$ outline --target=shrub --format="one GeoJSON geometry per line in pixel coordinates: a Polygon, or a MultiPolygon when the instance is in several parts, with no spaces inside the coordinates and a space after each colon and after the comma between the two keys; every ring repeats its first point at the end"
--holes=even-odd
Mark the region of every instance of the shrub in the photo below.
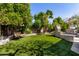
{"type": "Polygon", "coordinates": [[[29,29],[27,29],[26,28],[25,33],[29,34],[33,32],[29,29]]]}
{"type": "Polygon", "coordinates": [[[12,41],[11,42],[1,47],[1,50],[0,51],[2,51],[4,49],[5,50],[5,52],[10,52],[9,55],[20,55],[21,56],[21,55],[29,55],[30,57],[31,55],[37,55],[38,56],[41,56],[44,55],[49,52],[47,52],[47,49],[52,46],[53,44],[55,44],[56,42],[60,41],[60,39],[49,36],[42,35],[40,36],[40,35],[37,35],[37,36],[26,37],[16,41],[12,41]],[[5,48],[5,49],[4,48],[5,48]]]}

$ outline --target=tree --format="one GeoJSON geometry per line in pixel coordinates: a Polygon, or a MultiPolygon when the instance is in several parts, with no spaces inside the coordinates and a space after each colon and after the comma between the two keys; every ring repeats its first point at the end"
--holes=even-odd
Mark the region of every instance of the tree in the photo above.
{"type": "MultiPolygon", "coordinates": [[[[39,30],[41,31],[41,29],[43,29],[43,32],[46,32],[47,31],[48,25],[49,24],[49,21],[48,20],[49,18],[54,18],[52,17],[53,16],[53,14],[51,10],[47,10],[46,12],[40,12],[40,13],[38,13],[38,14],[34,15],[34,18],[36,23],[38,19],[39,20],[39,22],[42,22],[40,23],[41,24],[41,27],[38,25],[38,27],[36,29],[39,28],[39,30]],[[40,27],[40,28],[39,28],[40,27]]],[[[35,24],[35,23],[34,23],[35,24]]]]}
{"type": "Polygon", "coordinates": [[[52,32],[53,31],[53,27],[52,24],[48,24],[48,32],[52,32]]]}
{"type": "Polygon", "coordinates": [[[73,17],[69,18],[68,24],[71,25],[77,25],[75,26],[79,27],[79,16],[78,15],[74,15],[76,16],[71,16],[73,17]]]}
{"type": "Polygon", "coordinates": [[[22,3],[18,4],[14,3],[8,4],[2,3],[4,4],[0,4],[0,24],[3,25],[11,25],[11,27],[15,27],[17,29],[18,26],[20,28],[22,25],[22,32],[24,32],[26,28],[30,28],[30,27],[32,23],[32,17],[30,11],[30,5],[28,4],[20,4],[22,3]]]}
{"type": "Polygon", "coordinates": [[[32,25],[32,17],[30,11],[30,4],[17,4],[19,5],[15,4],[14,5],[14,10],[15,12],[20,14],[23,20],[23,25],[24,25],[22,29],[23,33],[28,27],[29,29],[32,25]]]}
{"type": "Polygon", "coordinates": [[[34,24],[33,25],[34,28],[36,28],[38,33],[40,32],[40,29],[42,25],[40,20],[36,20],[34,24]]]}
{"type": "Polygon", "coordinates": [[[75,26],[79,33],[79,15],[76,15],[72,16],[72,17],[68,19],[68,23],[70,27],[72,25],[75,26]]]}
{"type": "Polygon", "coordinates": [[[54,29],[56,25],[60,25],[61,26],[61,30],[64,31],[68,28],[68,24],[65,22],[64,21],[61,17],[58,17],[54,19],[52,24],[54,27],[54,29]]]}
{"type": "Polygon", "coordinates": [[[65,31],[66,31],[67,28],[68,30],[69,26],[67,23],[64,23],[61,27],[63,28],[60,30],[65,31]]]}

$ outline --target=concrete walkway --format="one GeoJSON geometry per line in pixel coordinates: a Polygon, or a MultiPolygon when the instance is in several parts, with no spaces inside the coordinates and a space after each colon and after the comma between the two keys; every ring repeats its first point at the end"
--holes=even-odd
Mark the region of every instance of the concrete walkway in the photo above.
{"type": "Polygon", "coordinates": [[[33,34],[21,34],[21,36],[29,36],[38,35],[35,33],[31,33],[33,34]]]}
{"type": "Polygon", "coordinates": [[[75,44],[74,42],[71,48],[72,51],[79,54],[79,42],[75,42],[75,44]]]}

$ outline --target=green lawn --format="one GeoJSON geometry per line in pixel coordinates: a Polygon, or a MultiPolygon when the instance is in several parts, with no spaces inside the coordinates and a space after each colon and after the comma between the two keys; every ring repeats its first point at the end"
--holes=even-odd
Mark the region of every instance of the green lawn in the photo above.
{"type": "Polygon", "coordinates": [[[37,35],[35,36],[31,36],[22,38],[18,40],[13,40],[6,44],[7,45],[0,46],[0,55],[14,55],[12,56],[16,55],[25,56],[23,55],[28,56],[37,56],[35,55],[40,56],[70,56],[75,55],[73,56],[77,55],[79,55],[75,53],[70,50],[72,43],[58,38],[54,37],[50,35],[37,35]]]}

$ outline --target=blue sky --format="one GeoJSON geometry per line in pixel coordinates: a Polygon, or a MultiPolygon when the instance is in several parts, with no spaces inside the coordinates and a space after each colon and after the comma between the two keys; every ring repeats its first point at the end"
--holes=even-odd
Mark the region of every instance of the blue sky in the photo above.
{"type": "Polygon", "coordinates": [[[44,13],[47,9],[52,10],[52,11],[54,15],[52,16],[56,17],[60,16],[64,19],[72,16],[76,14],[79,14],[79,4],[77,2],[76,4],[72,3],[32,3],[30,4],[31,8],[31,14],[33,15],[38,13],[42,11],[44,11],[44,13]]]}

